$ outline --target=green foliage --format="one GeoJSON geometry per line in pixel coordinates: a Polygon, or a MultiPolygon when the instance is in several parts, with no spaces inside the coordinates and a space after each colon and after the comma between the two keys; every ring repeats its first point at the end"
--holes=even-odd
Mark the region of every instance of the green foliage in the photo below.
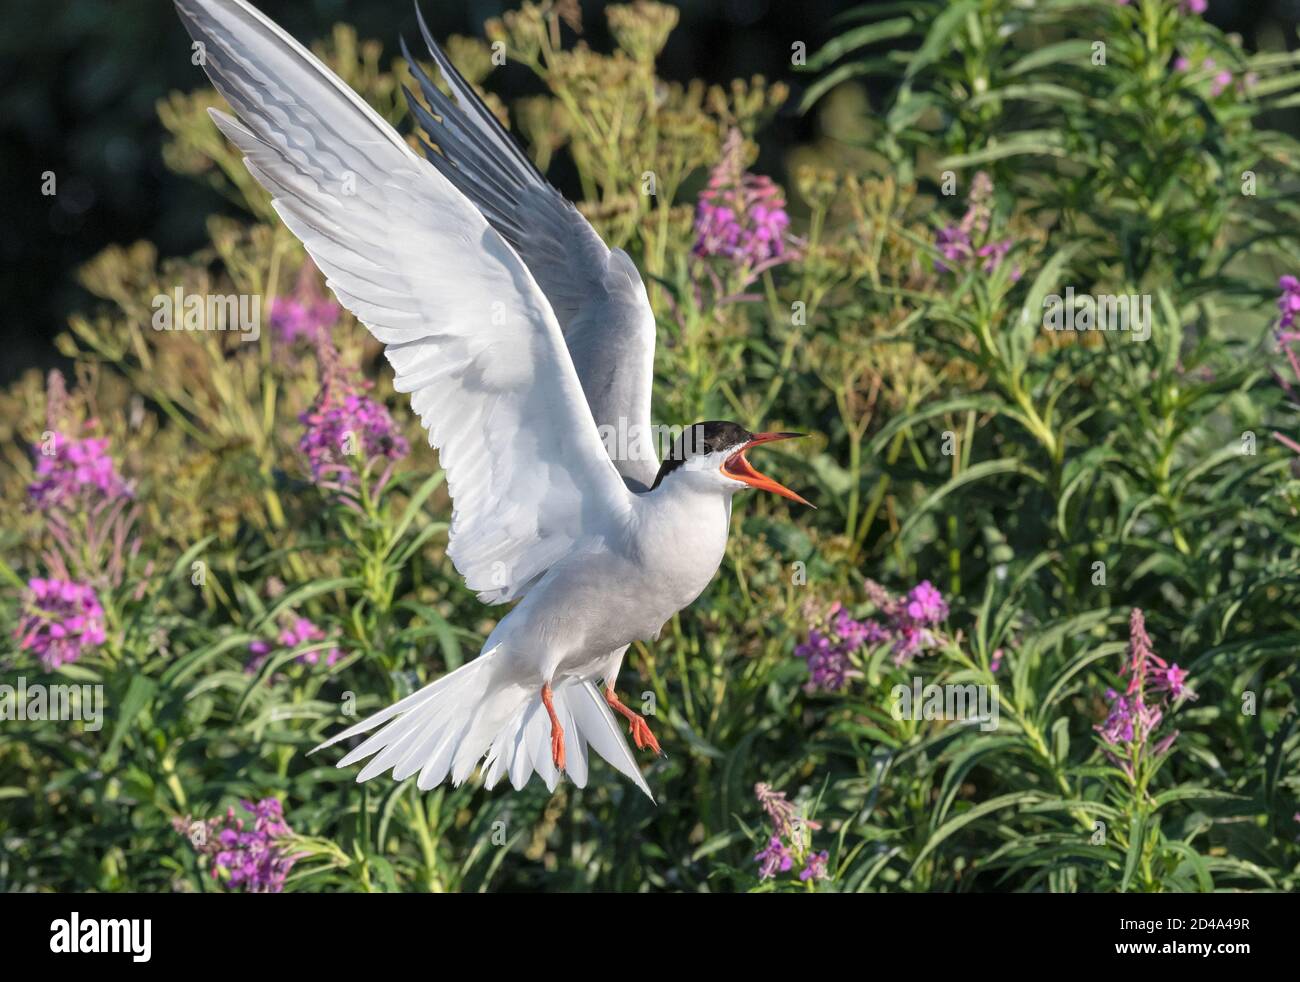
{"type": "MultiPolygon", "coordinates": [[[[528,786],[521,794],[369,782],[305,752],[352,714],[372,712],[474,655],[495,622],[462,585],[444,552],[450,507],[435,459],[362,327],[345,314],[332,333],[346,364],[363,370],[415,449],[388,481],[366,472],[347,502],[312,483],[296,442],[321,380],[311,355],[221,333],[150,331],[150,297],[173,290],[283,296],[293,288],[303,254],[206,116],[210,90],[164,100],[168,164],[220,188],[247,209],[246,221],[212,220],[209,249],[161,262],[148,242],[105,252],[82,275],[102,304],[59,341],[79,367],[63,418],[98,428],[136,489],[121,547],[132,557],[121,576],[94,573],[110,630],[103,646],[47,676],[26,651],[4,658],[5,679],[103,684],[108,713],[100,731],[65,722],[0,721],[0,886],[6,889],[222,890],[175,824],[214,817],[239,798],[281,797],[298,855],[287,890],[1291,890],[1300,885],[1299,548],[1296,458],[1270,432],[1296,432],[1297,411],[1269,369],[1282,366],[1269,335],[1278,275],[1297,272],[1296,142],[1261,125],[1261,114],[1294,104],[1300,78],[1289,55],[1248,55],[1174,2],[872,4],[844,18],[842,34],[810,58],[806,104],[828,135],[791,158],[798,242],[783,262],[755,271],[691,257],[693,197],[726,145],[752,160],[755,134],[787,93],[756,78],[725,89],[664,84],[653,64],[676,18],[654,3],[613,9],[614,54],[561,45],[557,10],[530,4],[486,26],[548,89],[507,112],[541,166],[567,154],[578,170],[584,213],[645,272],[659,327],[655,419],[673,424],[714,417],[817,435],[772,458],[778,478],[815,500],[819,511],[791,511],[778,499],[738,498],[729,552],[715,583],[652,644],[633,645],[620,687],[658,707],[652,723],[668,757],[644,762],[658,808],[602,764],[585,790],[528,786]],[[941,644],[900,666],[881,644],[854,653],[855,676],[839,692],[809,691],[807,664],[795,655],[813,607],[838,601],[857,616],[873,613],[867,578],[901,591],[929,578],[951,604],[941,644]],[[1171,706],[1159,734],[1181,731],[1172,748],[1126,771],[1095,731],[1121,678],[1131,608],[1142,608],[1158,655],[1188,669],[1196,699],[1171,706]],[[755,783],[785,790],[803,818],[799,855],[826,849],[828,878],[799,881],[799,867],[760,881],[754,855],[769,841],[755,783]],[[1074,293],[1150,296],[1150,334],[1044,331],[1045,297],[1074,293]],[[920,676],[926,683],[998,686],[1000,714],[995,730],[952,719],[897,719],[890,692],[920,676]],[[321,626],[329,640],[279,648],[249,672],[249,647],[298,614],[321,626]],[[972,254],[945,253],[945,234],[968,217],[972,254]],[[860,81],[888,81],[886,104],[869,108],[860,81]],[[345,657],[330,669],[300,658],[337,646],[345,657]],[[1204,60],[1232,73],[1220,87],[1204,60]]],[[[16,624],[28,578],[50,575],[62,546],[23,502],[48,410],[39,378],[0,394],[3,448],[0,612],[16,624]]],[[[404,71],[340,26],[319,52],[389,120],[401,120],[404,71]]],[[[486,45],[462,38],[450,50],[475,83],[492,85],[486,45]]]]}

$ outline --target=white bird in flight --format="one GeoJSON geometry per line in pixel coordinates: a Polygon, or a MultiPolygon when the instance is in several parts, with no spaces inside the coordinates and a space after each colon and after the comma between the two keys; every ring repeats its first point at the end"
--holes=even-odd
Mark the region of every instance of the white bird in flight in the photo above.
{"type": "Polygon", "coordinates": [[[590,747],[653,798],[613,714],[624,716],[637,747],[660,750],[644,719],[617,699],[615,682],[629,643],[657,638],[664,623],[698,597],[721,567],[734,493],[750,486],[808,503],[749,464],[747,449],[800,434],[749,432],[733,422],[704,422],[683,430],[661,466],[648,438],[656,324],[640,274],[625,251],[608,248],[578,210],[546,181],[433,41],[421,17],[420,30],[453,98],[443,95],[406,52],[431,114],[407,91],[410,108],[432,142],[423,157],[316,57],[245,0],[175,0],[207,74],[239,118],[211,110],[219,129],[244,153],[247,169],[271,193],[276,211],[324,274],[337,299],[385,345],[399,391],[406,392],[439,454],[454,507],[447,553],[469,587],[487,604],[519,603],[499,622],[476,659],[328,740],[322,747],[377,729],[338,762],[343,768],[369,757],[358,782],[391,770],[398,781],[416,774],[419,789],[466,781],[479,765],[488,789],[507,776],[517,790],[536,772],[553,791],[561,773],[584,788],[590,747]],[[609,452],[601,432],[625,432],[636,452],[609,452]]]}

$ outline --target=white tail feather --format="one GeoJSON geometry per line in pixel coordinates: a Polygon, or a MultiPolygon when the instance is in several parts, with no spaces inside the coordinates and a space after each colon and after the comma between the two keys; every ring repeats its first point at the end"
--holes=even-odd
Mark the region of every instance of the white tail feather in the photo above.
{"type": "MultiPolygon", "coordinates": [[[[382,726],[344,756],[336,766],[345,767],[372,757],[356,776],[360,783],[392,770],[395,780],[403,780],[418,772],[418,788],[427,791],[449,778],[456,786],[466,781],[481,761],[485,787],[492,788],[505,776],[518,791],[535,772],[554,791],[560,776],[551,756],[551,723],[538,691],[492,678],[499,646],[385,709],[352,726],[313,749],[311,753],[382,726]]],[[[654,800],[609,706],[591,682],[568,678],[553,687],[552,703],[565,736],[566,772],[577,788],[587,786],[589,746],[654,800]]]]}

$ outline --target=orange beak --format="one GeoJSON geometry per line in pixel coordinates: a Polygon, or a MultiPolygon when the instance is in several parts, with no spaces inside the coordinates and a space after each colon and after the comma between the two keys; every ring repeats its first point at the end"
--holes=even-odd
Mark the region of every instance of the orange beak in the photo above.
{"type": "Polygon", "coordinates": [[[724,475],[759,489],[769,491],[805,505],[815,508],[812,504],[793,491],[754,469],[745,456],[748,449],[761,444],[801,437],[805,434],[777,432],[754,433],[752,439],[737,452],[728,457],[720,469],[724,475]]]}

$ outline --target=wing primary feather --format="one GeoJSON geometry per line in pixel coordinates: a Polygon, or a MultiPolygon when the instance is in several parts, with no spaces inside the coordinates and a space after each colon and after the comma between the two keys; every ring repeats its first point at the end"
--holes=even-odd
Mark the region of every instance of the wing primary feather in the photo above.
{"type": "Polygon", "coordinates": [[[451,89],[468,113],[476,115],[485,132],[491,134],[505,151],[513,156],[519,164],[531,172],[539,182],[545,183],[542,175],[509,133],[502,128],[491,111],[455,68],[434,40],[416,0],[416,14],[420,32],[431,54],[451,89]]]}

